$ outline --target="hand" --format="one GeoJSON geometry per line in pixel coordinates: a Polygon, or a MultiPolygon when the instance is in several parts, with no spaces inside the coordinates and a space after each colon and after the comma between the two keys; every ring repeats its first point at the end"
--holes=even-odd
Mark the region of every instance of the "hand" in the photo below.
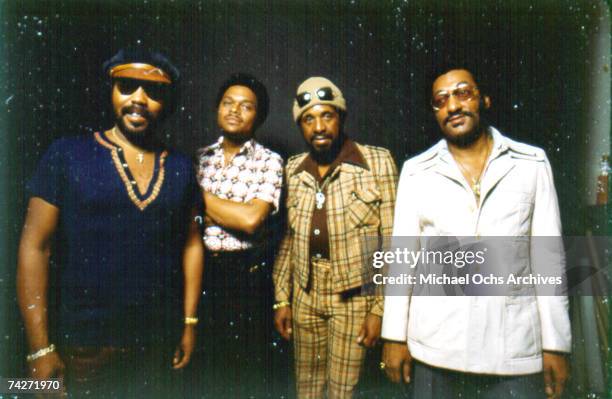
{"type": "Polygon", "coordinates": [[[288,340],[291,338],[292,330],[292,312],[290,306],[285,306],[275,310],[274,319],[275,328],[284,339],[288,340]]]}
{"type": "Polygon", "coordinates": [[[410,379],[412,358],[406,343],[400,342],[384,342],[382,361],[385,365],[384,369],[387,376],[393,383],[405,382],[406,384],[410,383],[410,379]]]}
{"type": "Polygon", "coordinates": [[[370,348],[374,346],[380,337],[382,320],[380,316],[369,313],[366,317],[362,325],[357,338],[357,343],[363,346],[370,348]]]}
{"type": "Polygon", "coordinates": [[[184,329],[183,335],[181,341],[178,346],[176,350],[173,358],[172,367],[174,369],[180,369],[186,366],[189,362],[194,349],[195,348],[196,338],[195,325],[186,325],[184,329]]]}
{"type": "Polygon", "coordinates": [[[51,378],[61,378],[64,376],[65,366],[58,353],[56,352],[51,352],[46,355],[39,358],[29,363],[29,372],[33,379],[40,379],[45,380],[51,378]]]}
{"type": "Polygon", "coordinates": [[[559,399],[564,391],[565,384],[569,376],[569,367],[567,359],[565,355],[558,353],[549,352],[543,351],[543,372],[545,387],[545,392],[548,399],[559,399]]]}

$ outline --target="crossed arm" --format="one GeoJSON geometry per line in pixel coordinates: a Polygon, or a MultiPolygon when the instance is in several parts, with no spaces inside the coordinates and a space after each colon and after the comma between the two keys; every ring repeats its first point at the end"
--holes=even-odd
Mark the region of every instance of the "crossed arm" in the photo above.
{"type": "Polygon", "coordinates": [[[268,216],[272,210],[272,205],[265,201],[256,198],[246,203],[240,203],[229,200],[222,199],[208,192],[204,192],[203,197],[205,203],[206,215],[217,224],[228,229],[240,231],[250,235],[255,233],[268,216]]]}

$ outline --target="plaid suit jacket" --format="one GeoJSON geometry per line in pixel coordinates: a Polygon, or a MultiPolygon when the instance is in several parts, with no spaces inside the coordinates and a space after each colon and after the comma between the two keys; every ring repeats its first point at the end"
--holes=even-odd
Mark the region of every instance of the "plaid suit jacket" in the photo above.
{"type": "MultiPolygon", "coordinates": [[[[368,167],[345,162],[336,167],[330,176],[326,191],[326,201],[327,223],[329,235],[330,259],[332,267],[333,290],[338,293],[361,286],[370,281],[371,266],[366,264],[369,260],[373,249],[366,242],[371,243],[373,237],[388,238],[392,235],[393,215],[398,175],[396,166],[389,151],[383,148],[356,144],[368,167]]],[[[293,283],[307,289],[310,276],[310,250],[309,246],[312,215],[315,206],[316,180],[309,172],[298,170],[308,153],[302,153],[290,158],[286,166],[287,192],[286,204],[287,210],[287,228],[274,265],[273,277],[276,301],[290,301],[293,283]]],[[[383,316],[383,298],[377,294],[369,312],[383,316]]]]}

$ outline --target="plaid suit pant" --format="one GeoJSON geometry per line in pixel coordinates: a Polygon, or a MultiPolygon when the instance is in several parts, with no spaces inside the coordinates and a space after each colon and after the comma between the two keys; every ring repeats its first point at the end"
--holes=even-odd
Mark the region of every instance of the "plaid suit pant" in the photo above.
{"type": "Polygon", "coordinates": [[[297,394],[299,399],[312,399],[327,398],[331,399],[351,398],[359,376],[366,349],[356,342],[360,328],[368,312],[368,297],[360,295],[360,288],[342,293],[332,293],[331,263],[327,260],[312,258],[311,289],[307,291],[295,283],[293,303],[293,322],[295,353],[297,394]]]}

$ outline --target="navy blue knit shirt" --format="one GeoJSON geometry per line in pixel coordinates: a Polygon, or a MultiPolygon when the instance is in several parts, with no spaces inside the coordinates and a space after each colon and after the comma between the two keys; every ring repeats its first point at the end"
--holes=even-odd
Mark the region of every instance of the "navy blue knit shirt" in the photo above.
{"type": "Polygon", "coordinates": [[[147,192],[141,194],[134,182],[120,149],[98,133],[81,137],[60,139],[54,142],[45,154],[27,187],[31,196],[38,197],[59,208],[60,220],[57,235],[59,301],[57,332],[62,343],[74,345],[115,345],[124,346],[145,345],[167,333],[170,325],[180,325],[182,318],[182,253],[191,217],[191,209],[202,202],[190,159],[172,152],[157,152],[154,174],[147,192]]]}

